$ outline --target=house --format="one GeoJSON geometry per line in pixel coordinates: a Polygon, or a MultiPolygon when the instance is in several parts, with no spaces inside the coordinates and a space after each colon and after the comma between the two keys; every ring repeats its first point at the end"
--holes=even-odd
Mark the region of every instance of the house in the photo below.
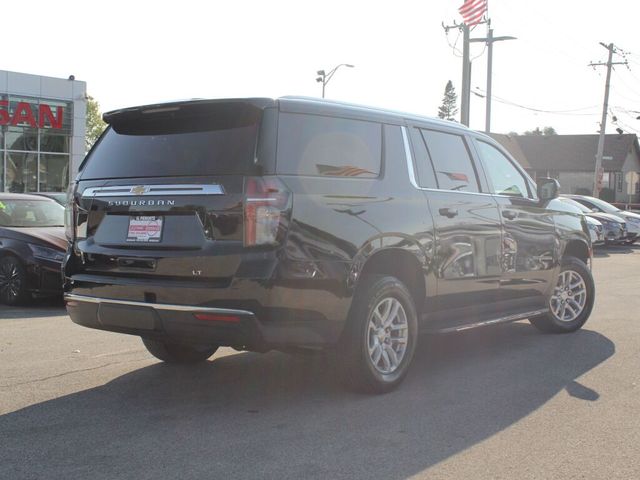
{"type": "MultiPolygon", "coordinates": [[[[492,134],[490,135],[512,154],[530,174],[534,179],[538,177],[554,177],[561,183],[561,192],[575,194],[591,194],[594,178],[595,164],[599,135],[514,135],[492,134]]],[[[605,136],[604,151],[602,165],[604,172],[600,196],[605,200],[619,202],[640,202],[640,185],[636,184],[634,188],[635,194],[630,197],[627,192],[626,174],[631,171],[640,172],[640,147],[636,134],[610,134],[605,136]]]]}

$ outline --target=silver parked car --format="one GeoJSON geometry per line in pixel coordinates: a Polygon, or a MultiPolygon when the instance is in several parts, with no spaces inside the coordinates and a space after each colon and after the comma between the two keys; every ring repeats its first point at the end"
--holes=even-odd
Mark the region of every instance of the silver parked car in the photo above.
{"type": "Polygon", "coordinates": [[[571,206],[579,210],[587,218],[598,222],[601,224],[603,232],[603,243],[610,244],[619,244],[627,241],[627,228],[626,223],[617,216],[608,213],[600,212],[596,212],[582,204],[570,198],[561,195],[558,199],[565,205],[571,206]]]}
{"type": "Polygon", "coordinates": [[[622,210],[603,200],[589,196],[573,195],[567,195],[566,197],[570,198],[582,204],[594,212],[598,212],[610,214],[617,217],[626,223],[627,232],[626,236],[623,240],[623,243],[632,244],[640,237],[640,214],[622,210]]]}

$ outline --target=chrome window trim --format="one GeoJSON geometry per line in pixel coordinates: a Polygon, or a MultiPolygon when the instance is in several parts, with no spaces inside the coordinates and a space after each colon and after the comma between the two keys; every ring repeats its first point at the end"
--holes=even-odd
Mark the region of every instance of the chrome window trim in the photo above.
{"type": "Polygon", "coordinates": [[[417,189],[426,190],[418,185],[415,174],[414,168],[414,164],[411,152],[409,143],[407,130],[405,126],[401,127],[402,132],[405,154],[409,176],[412,185],[417,189]]]}
{"type": "Polygon", "coordinates": [[[220,308],[204,307],[188,305],[163,304],[105,298],[73,294],[64,294],[65,301],[73,301],[97,304],[111,304],[140,307],[145,307],[152,308],[156,310],[161,310],[185,312],[211,313],[218,314],[244,316],[254,316],[253,312],[242,310],[220,308]]]}
{"type": "Polygon", "coordinates": [[[224,195],[224,190],[221,185],[215,184],[204,185],[192,184],[152,185],[143,185],[138,184],[134,185],[122,185],[103,187],[90,187],[84,190],[82,194],[82,198],[91,197],[133,197],[159,195],[224,195]],[[141,188],[144,190],[139,193],[132,193],[135,188],[141,188]]]}

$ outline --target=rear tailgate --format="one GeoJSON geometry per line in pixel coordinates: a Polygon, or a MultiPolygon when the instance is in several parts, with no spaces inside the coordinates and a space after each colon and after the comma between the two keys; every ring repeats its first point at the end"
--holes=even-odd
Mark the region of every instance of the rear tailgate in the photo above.
{"type": "Polygon", "coordinates": [[[233,275],[239,263],[239,255],[242,251],[243,197],[243,176],[234,175],[222,177],[179,178],[180,183],[167,184],[167,178],[150,178],[127,180],[81,181],[78,190],[78,206],[86,221],[78,230],[75,249],[83,255],[83,271],[87,273],[101,273],[172,278],[222,279],[233,275]]]}
{"type": "Polygon", "coordinates": [[[191,102],[128,109],[104,115],[110,126],[83,164],[75,195],[75,233],[73,254],[77,257],[72,273],[108,274],[140,278],[149,277],[182,280],[187,279],[227,281],[238,269],[243,248],[243,205],[245,177],[268,172],[273,154],[267,151],[272,133],[263,131],[263,119],[268,117],[268,100],[255,101],[191,102]]]}

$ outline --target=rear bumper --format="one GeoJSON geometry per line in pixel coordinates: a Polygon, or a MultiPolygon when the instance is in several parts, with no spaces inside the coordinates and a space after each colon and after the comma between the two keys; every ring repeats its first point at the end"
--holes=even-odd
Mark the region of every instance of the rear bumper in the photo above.
{"type": "Polygon", "coordinates": [[[86,327],[142,336],[162,340],[162,339],[185,343],[226,345],[257,350],[263,349],[265,344],[265,336],[253,312],[241,310],[139,302],[72,294],[65,294],[67,310],[73,322],[86,327]]]}
{"type": "Polygon", "coordinates": [[[73,322],[87,327],[157,339],[197,344],[210,344],[259,351],[283,347],[319,347],[337,342],[342,331],[351,299],[329,288],[300,282],[289,284],[248,279],[236,279],[222,286],[206,283],[151,280],[136,278],[120,278],[92,275],[75,275],[67,278],[65,298],[68,312],[73,322]]]}

